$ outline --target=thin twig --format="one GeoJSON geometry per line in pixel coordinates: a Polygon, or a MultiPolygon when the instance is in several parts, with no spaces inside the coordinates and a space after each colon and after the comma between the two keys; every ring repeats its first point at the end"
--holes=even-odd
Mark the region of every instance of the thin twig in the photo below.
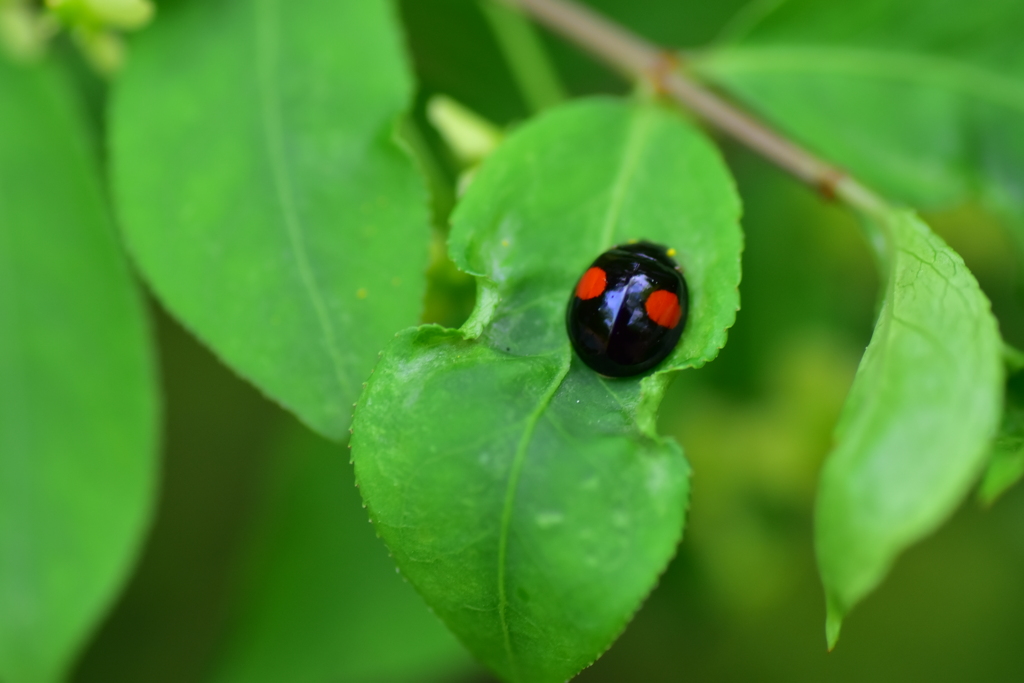
{"type": "Polygon", "coordinates": [[[500,0],[527,12],[539,21],[630,77],[650,81],[657,91],[669,96],[712,126],[729,135],[828,197],[838,197],[850,206],[875,215],[886,203],[870,190],[842,171],[817,157],[679,70],[675,54],[652,43],[603,17],[592,10],[571,0],[500,0]]]}

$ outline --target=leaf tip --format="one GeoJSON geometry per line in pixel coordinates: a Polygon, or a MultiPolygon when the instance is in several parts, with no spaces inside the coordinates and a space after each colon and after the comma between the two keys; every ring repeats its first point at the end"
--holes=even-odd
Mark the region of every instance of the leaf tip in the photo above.
{"type": "Polygon", "coordinates": [[[831,597],[828,601],[825,630],[828,652],[832,652],[836,646],[839,638],[843,619],[845,615],[845,611],[837,605],[831,597]]]}

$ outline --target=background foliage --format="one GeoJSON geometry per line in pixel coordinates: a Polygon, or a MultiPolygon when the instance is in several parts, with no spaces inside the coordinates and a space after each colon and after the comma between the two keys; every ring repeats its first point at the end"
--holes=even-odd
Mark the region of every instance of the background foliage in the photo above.
{"type": "MultiPolygon", "coordinates": [[[[555,37],[537,34],[558,76],[554,87],[526,90],[491,13],[470,0],[411,0],[389,4],[169,0],[159,4],[152,26],[127,41],[124,71],[108,84],[84,66],[76,47],[100,67],[123,23],[101,14],[55,38],[44,67],[28,67],[0,57],[1,102],[0,159],[0,681],[133,681],[492,681],[395,570],[361,510],[343,445],[321,439],[263,395],[265,391],[323,434],[343,437],[360,381],[393,332],[417,322],[459,326],[474,307],[475,283],[444,257],[450,215],[465,166],[427,116],[431,97],[443,93],[512,133],[474,182],[455,216],[451,258],[467,271],[502,283],[506,295],[532,297],[540,277],[558,293],[603,245],[540,223],[565,199],[555,188],[535,206],[517,204],[531,136],[547,151],[587,128],[573,117],[627,106],[597,99],[525,120],[566,96],[629,94],[632,86],[555,37]],[[519,276],[488,270],[503,233],[481,248],[477,228],[519,211],[539,237],[562,239],[575,260],[524,262],[519,276]],[[74,601],[61,596],[61,578],[10,569],[26,557],[59,568],[71,535],[96,557],[98,570],[78,565],[74,601]],[[99,168],[111,168],[117,222],[148,292],[148,326],[113,235],[99,168]],[[55,425],[28,472],[12,457],[34,391],[45,400],[31,417],[55,425]],[[27,647],[11,604],[28,594],[57,607],[27,647]],[[50,500],[45,533],[27,533],[18,500],[50,500]],[[78,453],[101,453],[74,475],[49,476],[47,466],[78,453]],[[153,503],[158,431],[157,405],[163,409],[160,492],[153,503]],[[301,381],[304,359],[315,359],[322,387],[301,381]],[[430,207],[413,161],[414,151],[434,198],[430,207]],[[70,532],[58,525],[77,504],[82,511],[70,532]],[[409,95],[413,126],[395,127],[409,95]],[[159,362],[149,359],[146,327],[151,327],[159,362]],[[351,39],[332,49],[340,25],[351,39]],[[416,311],[427,267],[423,313],[416,311]]],[[[984,479],[982,498],[1009,489],[990,509],[969,500],[937,534],[910,548],[846,624],[840,648],[826,656],[821,627],[826,605],[815,561],[812,521],[821,468],[887,286],[855,219],[727,141],[718,140],[744,203],[742,308],[719,359],[700,370],[687,370],[668,388],[655,426],[682,445],[693,474],[684,543],[623,635],[577,680],[1006,680],[1020,677],[1024,497],[1012,484],[1021,471],[1020,378],[1012,379],[997,463],[984,479]]],[[[897,198],[928,210],[924,218],[964,260],[989,299],[1005,340],[1024,346],[1024,289],[1012,233],[1020,188],[1020,62],[1011,33],[1017,5],[988,0],[966,8],[936,0],[876,0],[856,5],[794,0],[760,21],[771,3],[594,0],[589,4],[656,42],[695,50],[693,68],[784,128],[897,198]]],[[[474,316],[474,352],[492,358],[504,343],[533,342],[538,373],[565,362],[564,340],[507,334],[517,324],[558,325],[484,306],[474,316]]],[[[650,230],[698,206],[655,160],[652,211],[625,216],[650,230]]],[[[899,541],[899,549],[931,531],[975,484],[985,454],[973,453],[937,512],[899,541]]],[[[982,314],[976,342],[950,348],[947,360],[975,382],[997,343],[982,314]]],[[[410,579],[479,657],[482,649],[443,612],[384,520],[377,528],[410,579]]],[[[462,336],[427,329],[393,341],[369,388],[376,397],[397,349],[431,335],[458,346],[462,336]]],[[[630,439],[654,436],[649,404],[623,422],[630,439]]],[[[643,579],[614,610],[609,622],[625,623],[646,589],[643,579]]],[[[366,424],[432,430],[429,421],[403,422],[394,410],[373,416],[366,424]]],[[[698,129],[678,114],[653,113],[683,140],[698,129]]],[[[997,418],[991,394],[963,405],[981,410],[979,433],[997,418]]],[[[29,2],[0,2],[5,36],[29,2]]],[[[601,653],[619,628],[596,628],[589,660],[601,653]]],[[[734,255],[740,247],[724,217],[717,236],[734,255]]],[[[388,505],[366,488],[372,515],[380,523],[388,505]]],[[[668,553],[663,548],[644,566],[653,581],[668,553]]],[[[726,217],[736,215],[730,189],[720,189],[726,217]]],[[[729,327],[734,301],[712,308],[729,327]]],[[[544,600],[571,599],[572,581],[544,600]]],[[[717,174],[713,152],[698,178],[717,174]]],[[[575,158],[552,173],[569,177],[575,158]]],[[[447,405],[435,397],[423,415],[447,405]]]]}

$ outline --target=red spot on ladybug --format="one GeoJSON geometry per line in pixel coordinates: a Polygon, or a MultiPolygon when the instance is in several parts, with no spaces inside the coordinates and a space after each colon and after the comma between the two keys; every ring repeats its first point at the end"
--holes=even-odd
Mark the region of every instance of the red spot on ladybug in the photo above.
{"type": "Polygon", "coordinates": [[[600,296],[605,290],[607,283],[607,276],[605,271],[599,267],[590,267],[584,274],[577,285],[576,292],[577,297],[583,300],[588,300],[600,296]]]}
{"type": "Polygon", "coordinates": [[[655,290],[648,298],[645,304],[645,308],[650,319],[660,326],[671,329],[679,323],[682,313],[677,295],[665,290],[655,290]]]}

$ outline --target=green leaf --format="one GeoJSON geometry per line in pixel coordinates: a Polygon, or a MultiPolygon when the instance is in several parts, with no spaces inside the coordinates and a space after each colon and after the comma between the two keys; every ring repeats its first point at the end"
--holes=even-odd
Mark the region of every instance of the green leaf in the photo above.
{"type": "Polygon", "coordinates": [[[129,570],[149,521],[155,490],[158,419],[155,372],[144,308],[114,234],[87,129],[69,86],[52,66],[18,68],[0,59],[0,277],[0,680],[12,683],[40,683],[60,680],[83,642],[111,602],[129,570]]]}
{"type": "Polygon", "coordinates": [[[966,4],[949,0],[863,0],[852,4],[825,0],[790,0],[758,4],[735,24],[727,39],[694,61],[694,69],[738,96],[780,127],[891,196],[923,208],[950,206],[976,194],[997,210],[1011,214],[1017,237],[1024,243],[1024,77],[1024,52],[1020,48],[1020,27],[1024,25],[1024,4],[1016,0],[979,0],[966,4]]]}
{"type": "Polygon", "coordinates": [[[385,0],[285,3],[280,0],[184,1],[162,8],[157,22],[133,44],[129,67],[116,91],[112,111],[112,146],[116,196],[130,247],[145,276],[168,309],[237,371],[321,433],[339,439],[349,424],[351,408],[379,350],[396,330],[418,320],[430,234],[426,191],[411,159],[393,140],[394,123],[409,100],[411,89],[389,5],[385,0]]]}
{"type": "Polygon", "coordinates": [[[352,445],[357,477],[375,525],[407,578],[471,651],[508,681],[562,682],[595,660],[621,632],[670,559],[681,536],[688,496],[688,467],[677,444],[655,434],[655,412],[672,370],[703,365],[722,347],[737,310],[741,245],[739,198],[720,157],[704,136],[674,113],[650,104],[592,100],[556,108],[518,130],[484,163],[455,214],[449,247],[454,262],[479,278],[478,308],[461,331],[429,326],[403,332],[386,350],[356,408],[352,445]],[[642,237],[674,247],[692,293],[689,324],[676,351],[648,377],[613,380],[598,376],[575,359],[565,333],[565,306],[576,279],[596,256],[614,244],[642,237]]]}
{"type": "Polygon", "coordinates": [[[344,447],[331,444],[296,426],[284,433],[273,453],[266,483],[266,501],[257,518],[247,552],[232,634],[212,680],[218,683],[323,683],[327,681],[398,681],[449,680],[469,668],[470,659],[437,618],[429,613],[410,586],[402,581],[367,523],[344,447]]]}
{"type": "Polygon", "coordinates": [[[965,497],[984,465],[1001,413],[1003,378],[1002,343],[988,301],[960,257],[911,212],[895,211],[878,219],[887,283],[879,317],[836,430],[836,447],[824,463],[816,507],[816,549],[828,605],[827,638],[833,648],[845,613],[881,582],[899,553],[941,526],[965,497]]]}
{"type": "Polygon", "coordinates": [[[979,497],[983,504],[990,505],[1024,476],[1024,385],[1024,378],[1010,381],[1006,397],[1006,405],[1000,432],[991,450],[988,467],[979,489],[979,497]]]}

